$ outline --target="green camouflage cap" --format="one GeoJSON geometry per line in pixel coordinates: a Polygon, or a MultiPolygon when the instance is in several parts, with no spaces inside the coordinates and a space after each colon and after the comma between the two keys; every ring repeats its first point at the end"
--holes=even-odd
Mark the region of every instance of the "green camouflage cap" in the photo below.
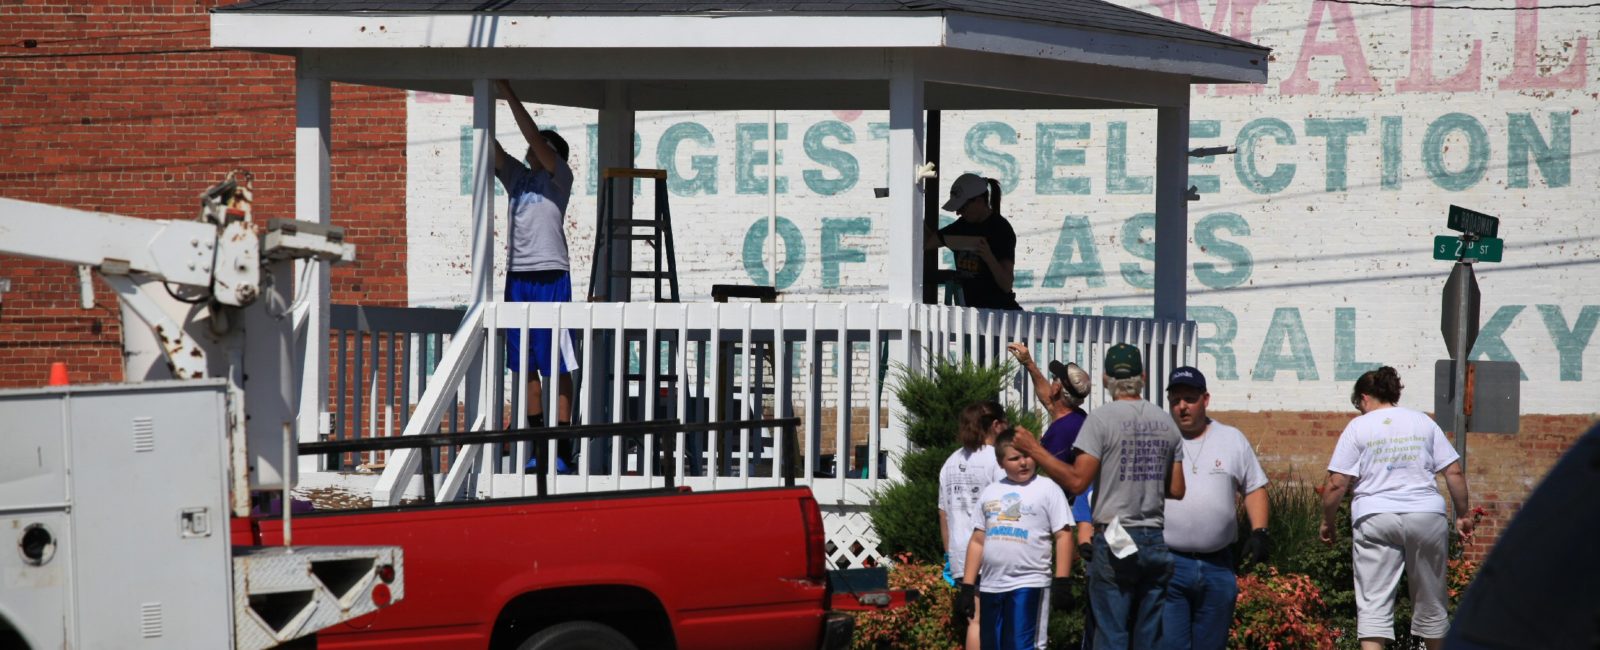
{"type": "Polygon", "coordinates": [[[1123,379],[1140,376],[1143,372],[1140,351],[1135,347],[1125,343],[1120,343],[1110,347],[1106,353],[1104,363],[1105,373],[1115,379],[1123,379]]]}

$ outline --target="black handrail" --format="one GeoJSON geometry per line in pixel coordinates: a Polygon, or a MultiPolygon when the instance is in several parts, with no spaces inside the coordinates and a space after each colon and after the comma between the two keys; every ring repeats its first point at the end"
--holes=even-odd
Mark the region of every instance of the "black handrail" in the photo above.
{"type": "MultiPolygon", "coordinates": [[[[669,434],[771,427],[778,428],[778,444],[784,453],[781,470],[786,488],[795,485],[795,457],[798,451],[795,433],[801,423],[799,418],[791,417],[692,423],[685,424],[675,418],[636,422],[575,425],[468,432],[383,437],[303,443],[298,445],[298,455],[309,455],[401,449],[424,449],[438,447],[503,442],[545,442],[553,440],[647,435],[656,436],[657,449],[670,457],[675,451],[675,437],[669,434]]],[[[434,501],[433,470],[427,459],[422,459],[425,498],[429,502],[434,501]]],[[[675,487],[674,464],[668,464],[668,471],[662,474],[667,488],[675,487]]],[[[546,495],[545,482],[546,470],[542,469],[536,475],[540,495],[546,495]]]]}

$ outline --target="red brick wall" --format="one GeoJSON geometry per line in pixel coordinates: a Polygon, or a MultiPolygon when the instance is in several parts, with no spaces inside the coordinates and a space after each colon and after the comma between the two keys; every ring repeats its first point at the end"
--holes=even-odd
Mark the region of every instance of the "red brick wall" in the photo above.
{"type": "MultiPolygon", "coordinates": [[[[192,219],[198,193],[233,169],[247,169],[255,174],[256,219],[293,216],[294,80],[291,58],[209,50],[209,0],[111,0],[93,3],[46,2],[0,3],[0,182],[0,196],[140,217],[192,219]]],[[[405,305],[405,100],[400,91],[335,84],[333,94],[332,219],[358,248],[358,263],[333,271],[334,301],[405,305]]],[[[72,382],[120,381],[120,315],[113,294],[96,280],[96,308],[79,309],[76,270],[64,265],[0,257],[0,278],[9,278],[13,288],[0,301],[0,388],[42,385],[51,361],[67,361],[72,382]]]]}
{"type": "MultiPolygon", "coordinates": [[[[1471,505],[1483,507],[1488,513],[1479,526],[1475,541],[1467,549],[1468,556],[1479,560],[1540,480],[1576,439],[1596,423],[1594,415],[1555,416],[1532,415],[1521,418],[1521,432],[1515,435],[1470,433],[1467,448],[1468,485],[1471,505]]],[[[1212,412],[1212,418],[1240,428],[1254,445],[1266,471],[1274,481],[1296,480],[1318,484],[1326,475],[1327,461],[1340,434],[1355,412],[1212,412]]]]}

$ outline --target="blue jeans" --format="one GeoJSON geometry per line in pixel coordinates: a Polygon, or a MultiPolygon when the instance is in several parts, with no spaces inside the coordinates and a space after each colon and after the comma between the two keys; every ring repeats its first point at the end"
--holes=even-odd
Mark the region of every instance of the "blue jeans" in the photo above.
{"type": "Polygon", "coordinates": [[[1226,647],[1238,590],[1230,549],[1225,548],[1216,552],[1204,554],[1173,553],[1174,569],[1165,594],[1162,624],[1162,647],[1168,650],[1220,650],[1226,647]]]}
{"type": "Polygon", "coordinates": [[[1021,587],[1007,592],[993,593],[979,592],[979,608],[980,642],[982,650],[1030,650],[1043,647],[1049,612],[1046,606],[1048,587],[1021,587]]]}
{"type": "Polygon", "coordinates": [[[1092,610],[1095,621],[1095,646],[1098,650],[1147,649],[1160,647],[1161,633],[1161,616],[1164,593],[1173,569],[1173,560],[1165,543],[1162,528],[1150,527],[1126,528],[1139,550],[1131,556],[1119,559],[1113,556],[1104,538],[1104,530],[1098,526],[1093,541],[1093,556],[1087,571],[1092,610]]]}

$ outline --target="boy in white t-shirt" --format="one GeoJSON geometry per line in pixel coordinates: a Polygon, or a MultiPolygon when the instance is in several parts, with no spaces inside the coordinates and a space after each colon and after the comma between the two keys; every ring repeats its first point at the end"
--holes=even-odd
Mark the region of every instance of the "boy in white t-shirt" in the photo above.
{"type": "Polygon", "coordinates": [[[993,448],[1006,477],[982,489],[971,516],[974,528],[968,547],[963,581],[954,603],[957,616],[971,616],[972,594],[977,592],[980,603],[980,637],[983,650],[1002,649],[1045,648],[1050,607],[1063,612],[1071,609],[1069,573],[1073,562],[1073,519],[1066,496],[1053,480],[1036,480],[1034,461],[1013,447],[1014,435],[1008,431],[997,437],[993,448]],[[1052,579],[1052,546],[1055,560],[1052,579]]]}

